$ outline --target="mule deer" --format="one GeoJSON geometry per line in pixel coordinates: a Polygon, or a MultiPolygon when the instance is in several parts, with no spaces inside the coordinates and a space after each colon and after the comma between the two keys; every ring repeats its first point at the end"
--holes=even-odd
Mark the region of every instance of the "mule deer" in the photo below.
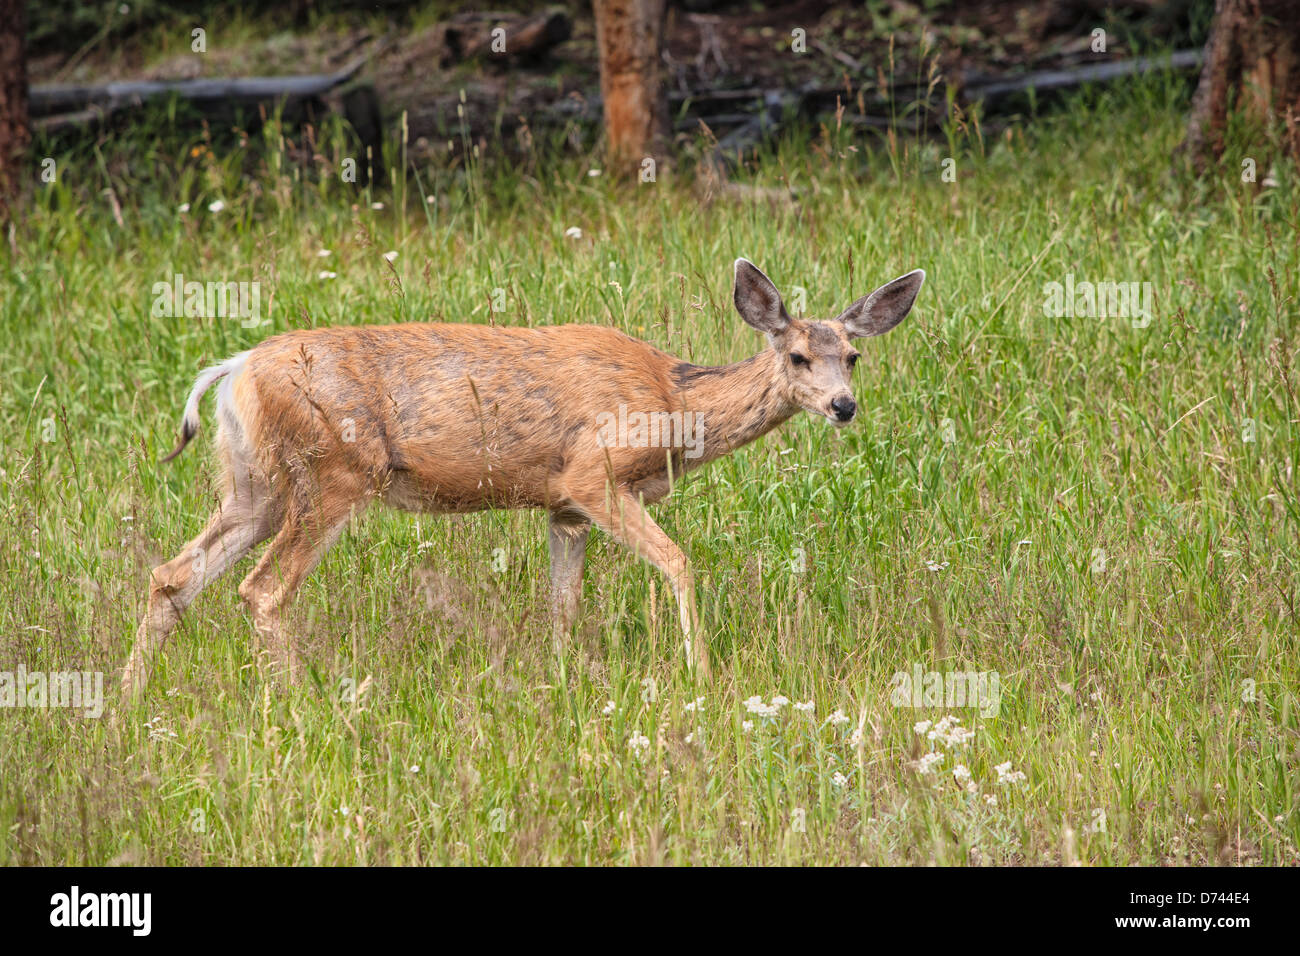
{"type": "Polygon", "coordinates": [[[849,381],[858,355],[850,340],[886,333],[906,317],[924,280],[921,269],[893,280],[826,322],[791,318],[773,282],[746,259],[735,262],[734,304],[744,321],[767,335],[770,348],[753,357],[725,367],[696,367],[609,327],[575,325],[526,329],[436,323],[287,331],[200,373],[187,399],[179,444],[164,461],[178,456],[199,429],[199,399],[218,381],[216,445],[224,473],[224,500],[203,531],[174,559],[153,569],[148,604],[121,682],[124,697],[141,693],[152,658],[197,594],[267,537],[275,539],[239,587],[261,639],[293,681],[301,671],[295,643],[280,618],[292,595],[353,517],[377,499],[402,509],[437,512],[530,507],[548,509],[552,622],[559,638],[578,615],[586,542],[593,523],[664,573],[677,601],[689,662],[707,675],[708,650],[699,635],[691,569],[684,554],[651,518],[644,506],[665,496],[676,477],[751,442],[803,409],[843,427],[857,412],[849,381]]]}

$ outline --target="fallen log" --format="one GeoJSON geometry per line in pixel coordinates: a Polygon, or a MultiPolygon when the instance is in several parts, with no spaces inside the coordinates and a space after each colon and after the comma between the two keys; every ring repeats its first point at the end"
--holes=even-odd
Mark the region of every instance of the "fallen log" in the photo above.
{"type": "Polygon", "coordinates": [[[205,79],[170,81],[127,81],[96,85],[52,84],[31,86],[29,100],[30,116],[39,117],[95,108],[108,113],[122,108],[138,106],[150,99],[172,95],[197,103],[249,104],[286,99],[305,99],[322,96],[352,79],[364,64],[367,58],[360,58],[336,73],[320,75],[205,79]]]}
{"type": "Polygon", "coordinates": [[[777,91],[769,91],[763,97],[763,108],[752,115],[748,121],[719,140],[712,154],[712,160],[716,163],[731,160],[766,139],[778,129],[786,109],[798,103],[799,96],[777,91]]]}
{"type": "Polygon", "coordinates": [[[725,113],[697,116],[689,116],[676,121],[673,128],[678,131],[687,131],[697,128],[701,121],[712,130],[722,126],[732,126],[741,125],[749,122],[754,118],[751,113],[737,112],[739,113],[725,113]]]}
{"type": "Polygon", "coordinates": [[[358,166],[358,185],[385,181],[386,172],[381,161],[383,132],[379,100],[373,85],[353,79],[370,56],[362,56],[335,73],[300,76],[201,79],[177,81],[130,81],[96,85],[39,84],[30,89],[30,111],[34,128],[49,133],[105,123],[118,112],[138,108],[150,100],[175,95],[192,104],[208,118],[234,119],[238,107],[260,107],[268,103],[280,106],[287,123],[316,122],[318,116],[331,110],[341,111],[361,142],[362,152],[358,166]]]}
{"type": "Polygon", "coordinates": [[[785,111],[798,103],[799,95],[778,91],[769,91],[763,95],[763,107],[745,122],[717,141],[697,168],[696,187],[706,204],[719,197],[745,202],[759,200],[778,206],[788,206],[797,201],[796,193],[787,187],[769,188],[735,183],[730,180],[730,170],[740,165],[745,150],[758,145],[778,129],[785,111]]]}
{"type": "Polygon", "coordinates": [[[480,22],[466,24],[453,22],[444,29],[444,40],[448,51],[447,63],[479,57],[496,57],[527,60],[539,58],[556,45],[569,39],[572,34],[572,22],[565,10],[555,9],[528,17],[518,18],[493,18],[499,21],[491,26],[485,26],[480,22]]]}
{"type": "MultiPolygon", "coordinates": [[[[1005,75],[991,76],[969,73],[957,80],[962,102],[990,101],[1034,89],[1039,91],[1063,89],[1111,81],[1166,68],[1178,71],[1192,70],[1200,66],[1202,50],[1182,50],[1165,57],[1146,57],[1087,64],[1076,67],[1045,70],[1010,76],[1005,75]]],[[[736,89],[697,89],[670,91],[669,98],[672,104],[688,103],[692,109],[710,105],[763,101],[775,92],[758,86],[736,89]]],[[[827,86],[809,86],[796,91],[798,103],[805,109],[817,112],[835,109],[837,101],[854,110],[858,101],[840,84],[827,86]]],[[[863,99],[867,107],[901,108],[922,98],[930,86],[920,85],[914,87],[895,86],[891,97],[875,93],[863,99]]]]}
{"type": "Polygon", "coordinates": [[[1181,71],[1199,68],[1202,60],[1202,50],[1177,51],[1166,57],[1143,57],[1084,65],[1068,69],[1037,71],[1017,76],[988,77],[976,75],[966,77],[962,85],[963,97],[967,102],[990,101],[1025,92],[1031,89],[1039,92],[1077,87],[1092,83],[1108,82],[1161,69],[1181,71]]]}
{"type": "Polygon", "coordinates": [[[79,110],[60,114],[37,117],[32,120],[32,125],[35,130],[47,133],[56,133],[76,127],[86,127],[93,126],[103,121],[107,115],[101,108],[91,107],[84,110],[79,110]]]}

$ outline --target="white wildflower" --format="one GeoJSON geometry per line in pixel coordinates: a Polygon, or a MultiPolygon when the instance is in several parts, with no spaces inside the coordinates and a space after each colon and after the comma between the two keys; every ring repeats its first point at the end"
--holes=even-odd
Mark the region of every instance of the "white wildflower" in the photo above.
{"type": "Polygon", "coordinates": [[[148,730],[148,736],[149,740],[164,741],[175,738],[179,735],[162,725],[163,716],[159,715],[144,723],[144,725],[148,730]]]}
{"type": "Polygon", "coordinates": [[[924,755],[917,761],[916,768],[922,774],[931,774],[937,766],[943,762],[945,755],[941,752],[932,752],[924,755]]]}
{"type": "Polygon", "coordinates": [[[941,719],[926,733],[927,739],[949,746],[959,747],[967,744],[974,738],[974,731],[960,727],[959,718],[950,715],[941,719]]]}
{"type": "Polygon", "coordinates": [[[1013,771],[1011,761],[1007,761],[994,767],[998,776],[997,783],[1000,785],[1007,785],[1026,781],[1026,775],[1020,771],[1013,771]]]}

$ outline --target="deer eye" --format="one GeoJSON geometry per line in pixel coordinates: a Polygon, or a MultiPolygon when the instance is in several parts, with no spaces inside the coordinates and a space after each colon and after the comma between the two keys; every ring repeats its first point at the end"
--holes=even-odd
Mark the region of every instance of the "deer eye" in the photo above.
{"type": "Polygon", "coordinates": [[[860,356],[858,353],[853,353],[848,356],[848,364],[851,369],[855,366],[860,356]]]}
{"type": "Polygon", "coordinates": [[[809,360],[804,355],[797,353],[791,353],[790,357],[792,364],[796,367],[806,366],[809,364],[809,360]]]}

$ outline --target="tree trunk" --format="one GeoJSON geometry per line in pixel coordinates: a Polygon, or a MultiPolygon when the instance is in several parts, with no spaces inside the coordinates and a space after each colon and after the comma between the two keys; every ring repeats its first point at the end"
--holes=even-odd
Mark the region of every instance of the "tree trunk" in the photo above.
{"type": "Polygon", "coordinates": [[[0,223],[8,221],[10,206],[20,187],[23,158],[30,139],[27,76],[25,54],[25,0],[0,0],[0,223]]]}
{"type": "Polygon", "coordinates": [[[663,83],[661,54],[666,8],[665,0],[593,0],[599,53],[602,95],[610,161],[616,174],[630,176],[642,169],[645,159],[664,162],[668,133],[666,90],[663,83]]]}
{"type": "Polygon", "coordinates": [[[1251,119],[1266,126],[1281,121],[1284,150],[1291,156],[1300,160],[1300,0],[1217,0],[1199,83],[1193,101],[1186,137],[1180,149],[1186,152],[1200,171],[1211,161],[1217,161],[1225,151],[1224,136],[1230,104],[1246,112],[1251,119]]]}

